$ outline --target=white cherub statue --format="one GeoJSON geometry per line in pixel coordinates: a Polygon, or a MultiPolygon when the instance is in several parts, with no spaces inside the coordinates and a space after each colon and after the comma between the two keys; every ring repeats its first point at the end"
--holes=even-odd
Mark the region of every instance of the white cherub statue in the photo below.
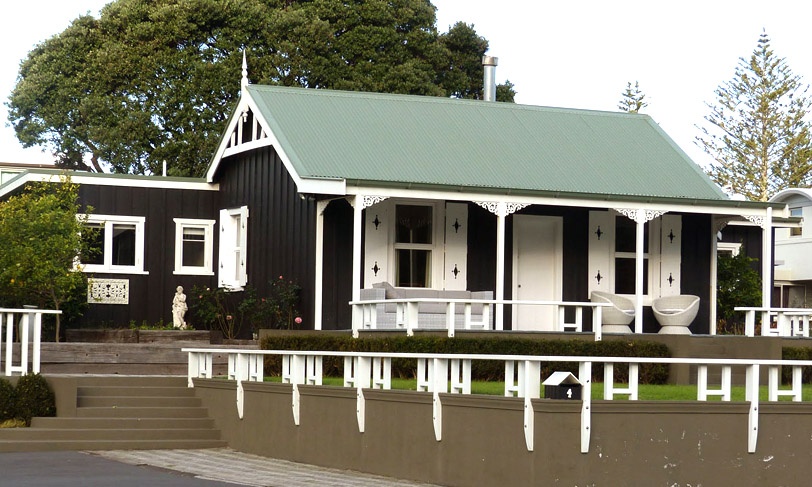
{"type": "Polygon", "coordinates": [[[178,285],[176,294],[174,295],[172,307],[173,323],[174,328],[179,329],[186,329],[186,323],[184,319],[184,315],[188,309],[186,302],[186,296],[183,292],[183,287],[178,285]]]}

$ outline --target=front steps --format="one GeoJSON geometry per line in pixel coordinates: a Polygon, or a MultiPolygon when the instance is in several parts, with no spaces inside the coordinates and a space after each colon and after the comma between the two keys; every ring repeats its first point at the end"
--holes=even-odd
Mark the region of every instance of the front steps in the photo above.
{"type": "Polygon", "coordinates": [[[62,415],[52,418],[33,418],[31,428],[0,429],[0,452],[72,450],[167,449],[189,449],[227,447],[202,403],[186,385],[186,377],[106,376],[77,376],[75,415],[62,415]]]}

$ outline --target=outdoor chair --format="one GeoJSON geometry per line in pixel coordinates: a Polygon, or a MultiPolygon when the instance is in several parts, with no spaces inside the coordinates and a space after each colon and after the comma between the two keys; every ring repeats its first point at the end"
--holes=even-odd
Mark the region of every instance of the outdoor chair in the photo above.
{"type": "Polygon", "coordinates": [[[678,334],[687,335],[691,334],[689,327],[698,313],[700,298],[693,295],[679,295],[675,296],[669,296],[656,299],[652,303],[652,310],[657,320],[662,327],[659,332],[661,334],[678,334]]]}
{"type": "Polygon", "coordinates": [[[602,314],[602,333],[632,333],[631,328],[628,326],[634,318],[635,313],[634,308],[634,303],[628,299],[614,294],[603,292],[593,291],[590,296],[590,301],[597,302],[610,303],[612,307],[605,307],[601,310],[602,314]]]}

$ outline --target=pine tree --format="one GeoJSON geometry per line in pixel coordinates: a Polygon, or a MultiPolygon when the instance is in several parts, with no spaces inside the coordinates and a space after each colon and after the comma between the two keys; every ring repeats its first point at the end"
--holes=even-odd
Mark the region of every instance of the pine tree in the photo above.
{"type": "Polygon", "coordinates": [[[784,58],[776,56],[770,45],[770,38],[762,32],[757,45],[749,59],[741,58],[732,79],[721,84],[714,92],[716,99],[714,104],[707,104],[711,111],[705,118],[708,123],[700,128],[701,132],[694,142],[715,159],[707,171],[711,178],[722,187],[753,200],[765,201],[778,191],[790,187],[804,187],[812,184],[812,136],[807,118],[812,102],[807,96],[808,85],[803,85],[801,77],[793,73],[784,58]]]}
{"type": "Polygon", "coordinates": [[[640,91],[638,80],[637,82],[636,80],[633,88],[631,82],[628,82],[626,88],[618,105],[618,108],[622,111],[633,113],[637,113],[648,105],[648,103],[644,101],[646,95],[640,91]]]}

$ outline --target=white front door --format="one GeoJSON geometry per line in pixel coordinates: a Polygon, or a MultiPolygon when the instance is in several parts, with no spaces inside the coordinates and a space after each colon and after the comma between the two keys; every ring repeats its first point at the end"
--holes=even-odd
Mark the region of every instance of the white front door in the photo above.
{"type": "MultiPolygon", "coordinates": [[[[563,222],[561,217],[526,215],[513,215],[513,299],[524,300],[537,300],[560,301],[562,294],[562,270],[563,266],[562,237],[563,222]]],[[[513,305],[513,330],[556,331],[556,309],[552,306],[528,305],[513,305]]]]}

